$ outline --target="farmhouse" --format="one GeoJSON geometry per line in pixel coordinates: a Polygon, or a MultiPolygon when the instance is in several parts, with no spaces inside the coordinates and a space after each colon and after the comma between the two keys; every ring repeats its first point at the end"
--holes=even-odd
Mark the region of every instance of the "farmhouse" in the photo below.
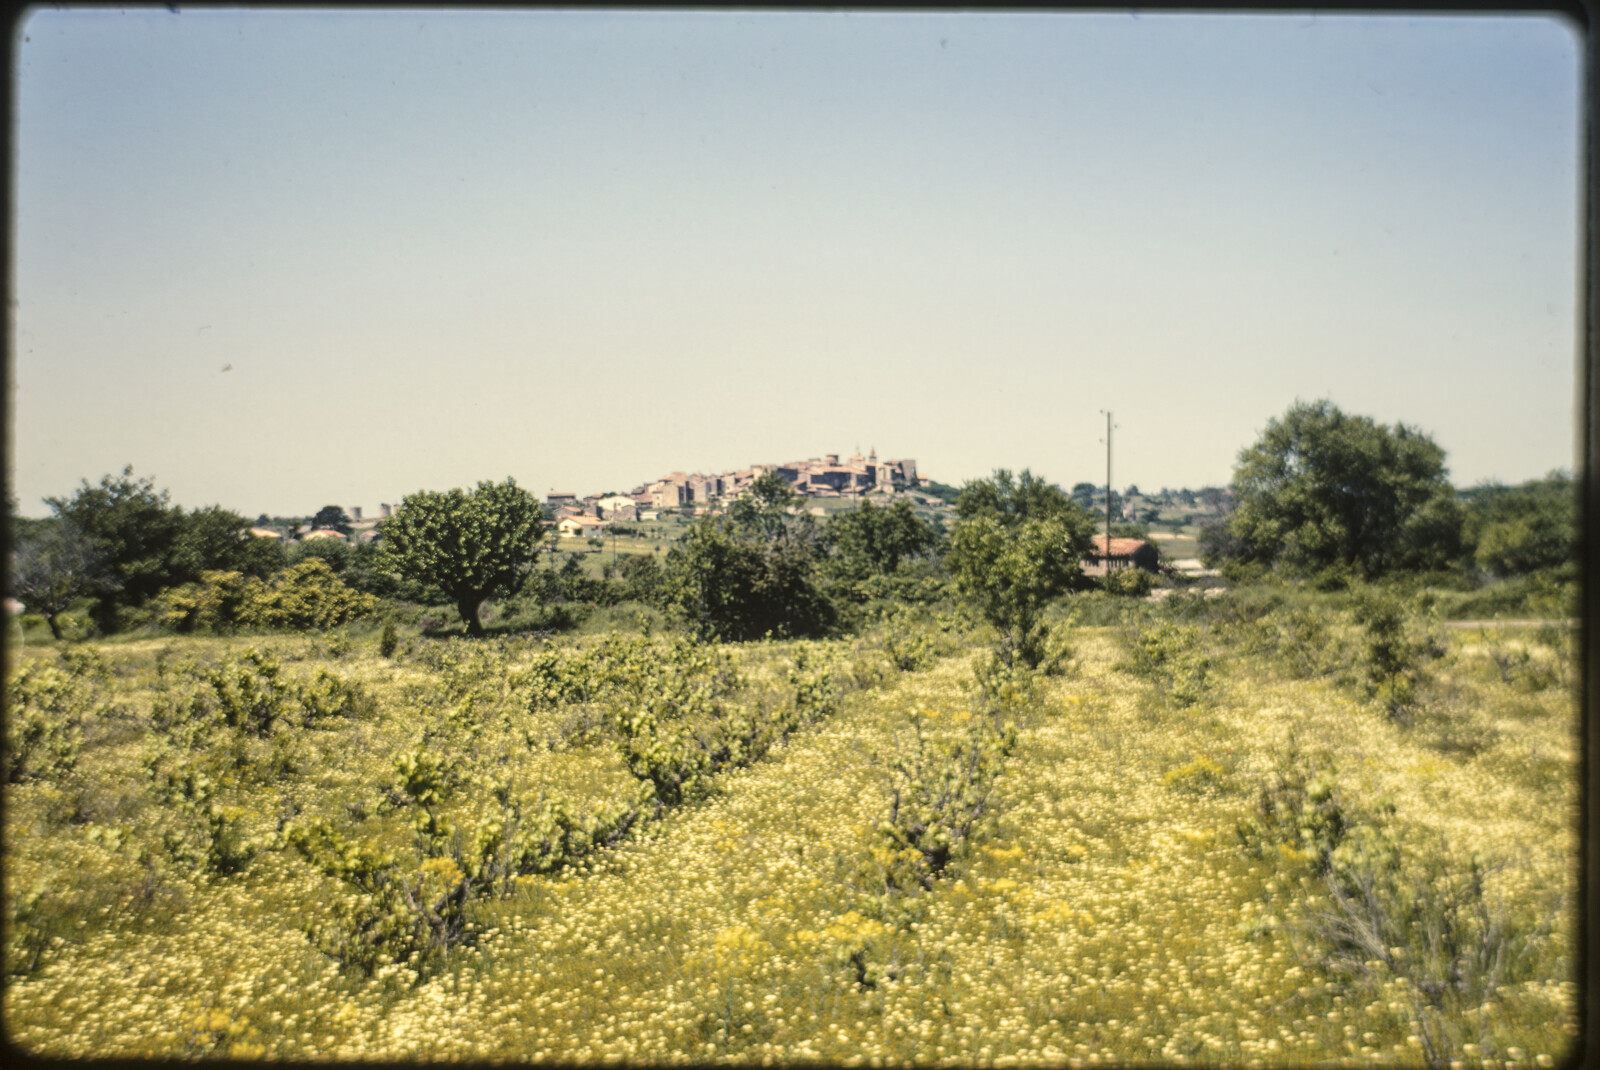
{"type": "Polygon", "coordinates": [[[606,523],[598,518],[586,516],[569,516],[561,519],[557,525],[559,534],[569,536],[581,536],[597,534],[606,527],[606,523]]]}
{"type": "Polygon", "coordinates": [[[1110,538],[1108,555],[1107,550],[1107,536],[1099,535],[1093,538],[1091,547],[1085,557],[1083,570],[1086,575],[1098,575],[1130,567],[1138,567],[1150,572],[1157,572],[1159,556],[1157,550],[1148,541],[1132,538],[1110,538]]]}

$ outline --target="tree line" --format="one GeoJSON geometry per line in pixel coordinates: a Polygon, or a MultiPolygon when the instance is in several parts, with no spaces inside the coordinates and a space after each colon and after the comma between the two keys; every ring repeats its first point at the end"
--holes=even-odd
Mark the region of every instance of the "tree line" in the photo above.
{"type": "MultiPolygon", "coordinates": [[[[152,623],[177,629],[327,625],[372,612],[381,601],[453,605],[468,635],[483,635],[482,607],[488,600],[524,596],[543,604],[640,602],[659,607],[692,633],[708,641],[817,636],[846,631],[871,603],[935,601],[954,594],[996,628],[1001,658],[1036,666],[1045,656],[1045,607],[1063,594],[1094,587],[1081,574],[1098,518],[1084,505],[1084,483],[1069,492],[1030,472],[999,471],[960,487],[953,531],[921,519],[904,498],[882,507],[867,501],[820,524],[776,473],[763,474],[723,515],[702,517],[662,556],[628,555],[593,578],[572,555],[561,568],[537,567],[548,530],[539,501],[513,481],[408,495],[371,544],[329,539],[290,543],[248,536],[244,517],[216,506],[186,510],[130,469],[46,502],[52,515],[40,521],[20,518],[12,502],[9,591],[61,638],[61,615],[80,604],[101,634],[152,623]]],[[[1489,485],[1458,492],[1448,481],[1444,450],[1417,428],[1383,425],[1323,402],[1295,404],[1240,453],[1233,479],[1235,510],[1202,532],[1201,555],[1233,582],[1278,579],[1332,587],[1404,574],[1471,584],[1535,574],[1569,582],[1576,578],[1577,501],[1572,478],[1561,472],[1514,487],[1489,485]]],[[[336,529],[344,517],[325,508],[318,521],[336,529]]]]}
{"type": "Polygon", "coordinates": [[[1389,427],[1364,416],[1346,415],[1328,401],[1295,404],[1282,417],[1271,420],[1257,442],[1241,451],[1234,474],[1235,512],[1202,532],[1201,551],[1208,564],[1222,567],[1238,581],[1273,573],[1332,586],[1404,573],[1475,581],[1543,573],[1565,581],[1576,580],[1577,489],[1571,476],[1560,471],[1513,488],[1490,484],[1459,492],[1449,483],[1444,450],[1422,431],[1402,424],[1389,427]]]}

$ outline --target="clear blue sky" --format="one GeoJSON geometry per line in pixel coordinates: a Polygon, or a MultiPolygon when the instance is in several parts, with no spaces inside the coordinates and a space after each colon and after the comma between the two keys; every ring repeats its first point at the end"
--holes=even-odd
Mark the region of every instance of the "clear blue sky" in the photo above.
{"type": "Polygon", "coordinates": [[[1424,429],[1445,448],[1455,482],[1520,481],[1573,463],[1579,321],[1581,40],[1551,18],[1069,14],[189,10],[147,9],[37,10],[17,29],[12,484],[24,514],[130,463],[183,503],[290,516],[511,476],[537,492],[620,490],[675,469],[710,471],[873,446],[949,483],[1023,466],[1063,483],[1104,480],[1103,408],[1116,412],[1116,486],[1226,483],[1239,450],[1298,398],[1424,429]]]}

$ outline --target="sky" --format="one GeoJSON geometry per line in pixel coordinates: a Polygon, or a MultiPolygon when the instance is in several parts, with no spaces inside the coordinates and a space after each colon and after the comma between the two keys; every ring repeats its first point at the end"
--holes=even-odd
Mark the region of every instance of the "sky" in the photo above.
{"type": "Polygon", "coordinates": [[[1061,483],[1105,482],[1105,411],[1114,417],[1112,484],[1146,489],[1226,484],[1240,451],[1299,399],[1424,430],[1443,448],[1456,485],[1521,481],[1575,465],[1581,274],[1581,37],[1553,17],[1067,13],[186,9],[36,8],[15,26],[9,444],[12,490],[23,515],[129,464],[185,506],[302,517],[329,503],[376,510],[411,493],[513,478],[536,493],[626,490],[675,470],[706,472],[871,448],[948,484],[1022,467],[1061,483]]]}

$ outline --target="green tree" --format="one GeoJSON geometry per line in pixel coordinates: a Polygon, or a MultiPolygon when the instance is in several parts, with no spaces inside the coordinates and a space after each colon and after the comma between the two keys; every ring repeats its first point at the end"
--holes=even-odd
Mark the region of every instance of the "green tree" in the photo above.
{"type": "Polygon", "coordinates": [[[662,604],[678,608],[701,638],[738,641],[759,638],[769,633],[776,637],[825,635],[835,621],[834,607],[815,585],[813,562],[804,544],[778,540],[764,542],[733,522],[707,517],[693,525],[683,539],[668,551],[659,587],[662,604]]]}
{"type": "Polygon", "coordinates": [[[381,547],[381,540],[357,540],[347,544],[335,539],[319,539],[295,544],[297,556],[293,557],[291,563],[298,563],[316,557],[326,561],[345,583],[358,590],[381,598],[424,604],[435,604],[444,599],[443,593],[391,571],[390,564],[381,547]]]}
{"type": "Polygon", "coordinates": [[[509,478],[503,484],[480,482],[474,491],[419,492],[406,497],[394,515],[380,522],[381,545],[394,573],[438,589],[454,600],[469,635],[481,636],[480,605],[489,597],[514,591],[530,568],[544,527],[539,501],[509,478]]]}
{"type": "Polygon", "coordinates": [[[351,563],[354,548],[344,540],[331,537],[318,537],[309,539],[303,538],[289,545],[286,555],[288,563],[296,564],[314,557],[323,560],[334,573],[343,574],[351,563]]]}
{"type": "Polygon", "coordinates": [[[157,491],[151,478],[135,479],[130,465],[118,477],[104,476],[96,487],[84,481],[73,497],[45,499],[56,519],[83,537],[105,570],[95,592],[100,597],[92,615],[103,632],[115,629],[120,609],[142,605],[162,589],[187,578],[178,557],[178,545],[187,525],[183,510],[168,504],[167,491],[157,491]]]}
{"type": "Polygon", "coordinates": [[[997,469],[991,479],[970,481],[964,485],[955,506],[958,521],[986,514],[993,515],[1004,524],[1011,525],[1019,521],[1081,516],[1086,512],[1058,486],[1025,470],[1015,476],[1007,469],[997,469]]]}
{"type": "Polygon", "coordinates": [[[747,641],[770,633],[780,637],[826,634],[836,623],[836,609],[815,583],[820,541],[811,515],[791,511],[797,497],[792,490],[774,471],[759,476],[730,507],[726,518],[704,517],[667,554],[657,590],[663,605],[677,608],[703,638],[747,641]]]}
{"type": "Polygon", "coordinates": [[[814,520],[809,513],[794,510],[801,498],[776,471],[768,470],[759,475],[750,485],[728,508],[728,522],[736,535],[763,543],[770,547],[782,546],[800,548],[809,553],[817,549],[818,537],[814,520]]]}
{"type": "Polygon", "coordinates": [[[15,525],[10,578],[11,593],[29,609],[42,614],[55,640],[63,639],[60,617],[77,599],[104,589],[107,577],[106,569],[89,540],[69,524],[56,518],[23,525],[15,525]]]}
{"type": "Polygon", "coordinates": [[[216,505],[188,511],[174,549],[172,583],[197,580],[204,571],[234,571],[264,579],[287,565],[287,557],[280,540],[252,537],[247,534],[248,521],[241,515],[216,505]]]}
{"type": "Polygon", "coordinates": [[[1067,590],[1080,572],[1080,559],[1089,548],[1094,524],[1081,508],[1057,487],[1024,470],[1016,480],[1003,468],[990,479],[967,483],[957,504],[958,519],[946,560],[960,592],[1001,634],[999,654],[1007,665],[1019,662],[1034,668],[1043,661],[1047,629],[1040,617],[1046,604],[1067,590]]]}
{"type": "Polygon", "coordinates": [[[550,590],[554,601],[578,603],[595,603],[604,601],[607,584],[602,580],[597,580],[588,575],[579,553],[569,553],[560,569],[553,572],[550,590]]]}
{"type": "Polygon", "coordinates": [[[903,562],[927,553],[936,545],[936,535],[932,528],[917,517],[908,500],[899,499],[885,509],[865,500],[857,509],[836,514],[828,523],[823,533],[823,542],[830,551],[829,568],[836,575],[848,580],[859,582],[871,576],[895,573],[903,562]]]}
{"type": "Polygon", "coordinates": [[[1503,577],[1574,568],[1577,556],[1577,494],[1573,478],[1564,472],[1555,472],[1539,480],[1532,480],[1512,488],[1492,484],[1466,492],[1466,538],[1479,569],[1503,577]]]}
{"type": "Polygon", "coordinates": [[[312,517],[311,528],[316,529],[336,530],[348,536],[352,530],[349,517],[342,508],[336,505],[325,505],[312,517]]]}
{"type": "Polygon", "coordinates": [[[625,593],[625,597],[639,602],[654,603],[659,600],[663,569],[653,555],[643,554],[630,554],[623,557],[618,564],[615,574],[625,593]]]}
{"type": "Polygon", "coordinates": [[[1232,541],[1215,539],[1213,547],[1230,549],[1239,558],[1306,574],[1332,570],[1373,577],[1398,569],[1428,570],[1447,566],[1460,556],[1461,513],[1445,474],[1444,451],[1425,434],[1401,423],[1392,428],[1362,416],[1348,416],[1327,400],[1293,405],[1282,418],[1271,420],[1257,443],[1241,451],[1233,480],[1239,505],[1227,522],[1232,541]]]}
{"type": "Polygon", "coordinates": [[[767,630],[762,627],[768,617],[762,604],[765,572],[762,550],[754,541],[736,538],[727,527],[709,517],[694,526],[667,554],[660,587],[663,603],[682,612],[695,632],[704,639],[741,640],[760,637],[767,630]]]}

